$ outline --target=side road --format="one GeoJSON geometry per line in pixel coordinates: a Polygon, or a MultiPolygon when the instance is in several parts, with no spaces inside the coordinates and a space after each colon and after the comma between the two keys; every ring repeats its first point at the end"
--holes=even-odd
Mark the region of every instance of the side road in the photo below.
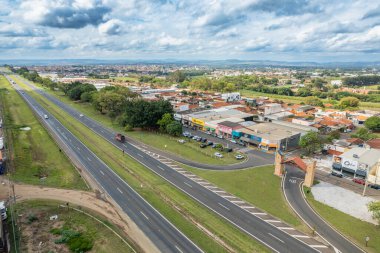
{"type": "MultiPolygon", "coordinates": [[[[87,208],[103,216],[113,224],[120,228],[130,238],[145,252],[160,252],[145,235],[127,215],[123,212],[118,210],[117,205],[99,198],[95,193],[91,192],[72,190],[36,186],[19,184],[15,184],[14,187],[15,188],[16,202],[31,199],[42,199],[55,200],[64,202],[68,202],[73,205],[87,208]]],[[[2,184],[0,186],[0,199],[8,198],[9,194],[8,192],[9,188],[9,184],[6,180],[2,180],[2,184]]]]}
{"type": "Polygon", "coordinates": [[[333,247],[340,252],[360,253],[365,252],[334,229],[321,218],[310,206],[307,202],[303,195],[302,188],[302,183],[304,179],[304,172],[292,166],[287,166],[286,169],[287,172],[284,179],[283,188],[284,193],[287,200],[291,206],[300,217],[313,229],[333,247]]]}

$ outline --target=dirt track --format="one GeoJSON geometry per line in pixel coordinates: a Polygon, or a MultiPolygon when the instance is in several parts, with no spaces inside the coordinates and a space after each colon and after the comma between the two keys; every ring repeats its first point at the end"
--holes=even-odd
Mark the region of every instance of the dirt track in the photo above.
{"type": "MultiPolygon", "coordinates": [[[[64,202],[68,202],[72,205],[82,206],[100,214],[107,218],[109,221],[117,226],[126,233],[128,237],[132,239],[144,252],[160,252],[153,244],[128,216],[121,211],[113,204],[98,198],[95,193],[91,192],[79,191],[36,186],[17,184],[15,186],[16,202],[29,199],[50,199],[64,202]]],[[[6,181],[1,180],[3,182],[0,186],[0,199],[7,199],[9,195],[9,187],[6,181]]]]}

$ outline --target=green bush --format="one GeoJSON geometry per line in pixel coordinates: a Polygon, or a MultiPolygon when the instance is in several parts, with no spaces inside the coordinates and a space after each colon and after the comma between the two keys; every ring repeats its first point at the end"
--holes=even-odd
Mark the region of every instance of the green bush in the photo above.
{"type": "Polygon", "coordinates": [[[91,250],[93,246],[93,240],[90,238],[80,235],[79,237],[75,237],[70,239],[67,243],[67,244],[69,248],[72,252],[86,252],[91,250]]]}
{"type": "Polygon", "coordinates": [[[29,214],[28,218],[28,222],[26,223],[30,224],[33,223],[33,222],[38,220],[38,218],[33,214],[29,214]]]}

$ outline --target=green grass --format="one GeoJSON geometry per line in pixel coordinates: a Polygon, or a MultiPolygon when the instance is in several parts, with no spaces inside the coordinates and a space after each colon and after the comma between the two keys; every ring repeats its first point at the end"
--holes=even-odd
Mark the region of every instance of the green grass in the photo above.
{"type": "MultiPolygon", "coordinates": [[[[293,103],[299,103],[304,102],[305,98],[304,97],[290,96],[274,94],[265,93],[248,90],[240,90],[242,96],[251,97],[270,97],[268,98],[283,100],[284,102],[293,103]]],[[[380,110],[380,103],[368,102],[360,102],[360,104],[359,108],[362,109],[380,110]]],[[[326,103],[329,101],[326,99],[322,99],[323,102],[326,103]]]]}
{"type": "MultiPolygon", "coordinates": [[[[106,141],[95,134],[90,130],[44,98],[32,92],[29,93],[36,99],[58,119],[88,147],[120,176],[145,199],[157,209],[188,237],[200,247],[207,252],[227,252],[226,248],[211,238],[198,227],[195,223],[199,224],[222,240],[228,247],[237,252],[267,252],[268,249],[229,223],[183,193],[176,188],[172,186],[145,167],[127,155],[123,155],[121,151],[106,141]]],[[[19,82],[21,86],[27,89],[27,87],[19,82]]]]}
{"type": "MultiPolygon", "coordinates": [[[[68,210],[65,208],[59,208],[58,205],[63,203],[53,201],[39,200],[30,200],[17,203],[15,207],[16,213],[23,216],[18,217],[20,224],[24,231],[29,226],[30,226],[37,230],[41,240],[47,236],[51,235],[51,229],[56,228],[63,228],[66,230],[72,230],[80,232],[84,236],[94,242],[91,252],[97,253],[116,252],[133,252],[133,250],[105,226],[101,223],[90,217],[84,214],[74,210],[68,210]],[[59,216],[57,222],[49,221],[49,217],[56,214],[59,216]],[[38,219],[29,224],[27,217],[35,217],[38,219]],[[61,226],[54,225],[59,223],[61,226]]],[[[84,209],[85,212],[89,213],[104,222],[121,235],[124,235],[116,226],[106,221],[104,217],[90,211],[84,209]]],[[[24,234],[21,238],[20,247],[21,251],[26,251],[28,236],[24,234]]],[[[51,252],[48,250],[55,250],[52,248],[47,248],[44,246],[44,252],[51,252]]],[[[133,245],[130,241],[129,245],[133,245]]],[[[127,238],[124,239],[128,242],[127,238]]]]}
{"type": "Polygon", "coordinates": [[[274,170],[274,166],[265,166],[242,170],[230,171],[218,171],[202,170],[189,167],[190,166],[180,165],[188,170],[232,194],[246,201],[293,226],[306,232],[310,232],[309,230],[296,215],[288,205],[283,195],[281,187],[281,179],[273,174],[274,170]]]}
{"type": "MultiPolygon", "coordinates": [[[[200,143],[195,141],[188,142],[184,144],[180,144],[177,140],[182,138],[175,138],[165,134],[160,134],[152,132],[142,131],[133,131],[125,133],[125,134],[137,140],[152,146],[158,149],[163,150],[193,161],[206,164],[217,164],[215,165],[231,164],[239,162],[234,157],[237,153],[223,153],[224,157],[222,159],[216,158],[213,154],[216,152],[220,152],[209,147],[202,149],[199,147],[200,143]]],[[[73,107],[77,110],[96,120],[106,126],[113,129],[118,132],[124,132],[123,128],[113,121],[106,115],[101,114],[95,110],[91,104],[87,103],[76,102],[71,100],[61,92],[57,91],[54,92],[48,89],[44,89],[45,91],[61,100],[63,102],[73,107]]]]}
{"type": "Polygon", "coordinates": [[[124,77],[111,77],[110,80],[113,81],[111,80],[126,82],[138,82],[139,80],[139,78],[137,77],[130,76],[126,76],[124,77]]]}
{"type": "Polygon", "coordinates": [[[11,138],[13,145],[12,144],[14,170],[11,174],[11,179],[15,181],[29,184],[50,186],[63,188],[82,189],[87,189],[86,185],[78,173],[65,155],[61,152],[56,144],[44,128],[39,122],[36,117],[23,100],[11,86],[4,76],[0,76],[0,88],[3,88],[0,95],[4,104],[5,116],[5,127],[11,138]],[[21,127],[29,127],[32,129],[28,131],[20,130],[21,127]],[[46,179],[41,180],[39,176],[47,174],[46,179]]]}
{"type": "Polygon", "coordinates": [[[376,226],[373,224],[360,220],[340,211],[315,200],[313,197],[312,192],[308,193],[304,191],[308,201],[315,210],[327,221],[335,228],[351,240],[356,243],[368,252],[380,252],[380,226],[376,226]],[[365,237],[367,236],[371,237],[368,246],[369,247],[365,247],[365,237]]]}

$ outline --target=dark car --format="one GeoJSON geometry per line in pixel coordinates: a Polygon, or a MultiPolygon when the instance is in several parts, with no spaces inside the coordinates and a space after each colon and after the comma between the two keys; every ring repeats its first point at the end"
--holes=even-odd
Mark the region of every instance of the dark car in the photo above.
{"type": "Polygon", "coordinates": [[[201,142],[206,143],[207,141],[207,139],[205,138],[201,138],[201,142]]]}
{"type": "Polygon", "coordinates": [[[339,172],[333,171],[332,170],[331,175],[341,178],[343,177],[343,174],[339,172]]]}
{"type": "Polygon", "coordinates": [[[212,146],[214,143],[212,141],[208,141],[207,144],[208,146],[212,146]]]}
{"type": "Polygon", "coordinates": [[[232,152],[234,150],[231,148],[224,148],[224,151],[227,152],[232,152]]]}
{"type": "Polygon", "coordinates": [[[380,190],[380,185],[378,185],[371,184],[368,186],[374,189],[379,190],[380,190]]]}
{"type": "Polygon", "coordinates": [[[200,148],[206,148],[208,146],[204,143],[203,142],[200,146],[200,148]]]}
{"type": "Polygon", "coordinates": [[[352,181],[359,184],[364,185],[365,185],[365,180],[361,178],[353,178],[352,181]]]}

